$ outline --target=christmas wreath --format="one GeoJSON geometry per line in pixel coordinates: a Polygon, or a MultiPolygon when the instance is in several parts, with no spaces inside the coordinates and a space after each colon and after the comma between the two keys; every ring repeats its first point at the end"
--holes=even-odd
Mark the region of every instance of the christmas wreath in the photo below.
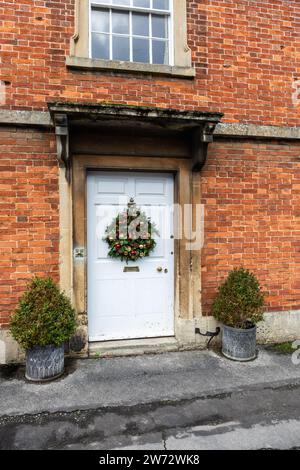
{"type": "Polygon", "coordinates": [[[118,258],[126,262],[139,260],[149,256],[156,246],[156,242],[153,237],[155,234],[160,235],[156,227],[142,210],[136,207],[133,199],[131,199],[126,208],[115,217],[111,223],[106,229],[104,239],[107,243],[109,247],[108,256],[112,258],[118,258]]]}

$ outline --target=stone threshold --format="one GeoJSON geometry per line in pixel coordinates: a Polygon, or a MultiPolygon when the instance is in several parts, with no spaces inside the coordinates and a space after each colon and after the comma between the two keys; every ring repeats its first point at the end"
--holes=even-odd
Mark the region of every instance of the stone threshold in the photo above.
{"type": "Polygon", "coordinates": [[[89,357],[98,357],[112,356],[116,357],[149,354],[155,354],[178,351],[181,349],[179,343],[175,337],[162,337],[160,338],[148,338],[142,339],[120,340],[113,341],[93,342],[89,342],[89,357]]]}

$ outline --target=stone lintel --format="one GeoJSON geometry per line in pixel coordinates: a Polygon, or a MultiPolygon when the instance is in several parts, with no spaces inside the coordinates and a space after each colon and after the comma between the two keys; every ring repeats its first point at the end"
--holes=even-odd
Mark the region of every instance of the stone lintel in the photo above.
{"type": "Polygon", "coordinates": [[[18,110],[0,109],[0,125],[7,125],[29,127],[44,127],[49,128],[53,127],[53,123],[51,121],[51,117],[48,111],[38,111],[18,110]]]}
{"type": "Polygon", "coordinates": [[[277,139],[300,140],[300,127],[294,127],[272,126],[251,124],[233,123],[221,123],[216,126],[214,135],[217,137],[248,138],[267,139],[277,139]]]}

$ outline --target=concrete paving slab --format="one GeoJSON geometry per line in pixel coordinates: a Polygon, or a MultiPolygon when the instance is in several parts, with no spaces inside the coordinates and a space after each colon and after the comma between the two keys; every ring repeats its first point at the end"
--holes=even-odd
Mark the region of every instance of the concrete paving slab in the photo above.
{"type": "Polygon", "coordinates": [[[272,385],[272,383],[278,385],[292,382],[296,383],[300,382],[300,367],[293,364],[290,356],[280,355],[261,347],[258,360],[248,363],[231,362],[212,351],[192,351],[130,357],[78,360],[69,367],[69,373],[57,381],[41,385],[25,382],[22,371],[17,370],[11,375],[0,368],[0,416],[34,414],[45,412],[53,413],[57,412],[119,406],[132,406],[145,403],[174,401],[227,393],[237,389],[263,388],[264,384],[272,385]]]}

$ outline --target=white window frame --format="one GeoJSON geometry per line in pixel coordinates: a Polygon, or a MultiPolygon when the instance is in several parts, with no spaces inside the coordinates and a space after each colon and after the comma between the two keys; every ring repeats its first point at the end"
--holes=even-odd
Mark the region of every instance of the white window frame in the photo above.
{"type": "MultiPolygon", "coordinates": [[[[174,16],[173,0],[169,0],[170,4],[170,10],[160,10],[152,9],[153,2],[150,0],[150,9],[125,5],[116,5],[107,3],[103,0],[103,3],[92,1],[94,0],[89,0],[89,58],[93,60],[92,53],[92,32],[91,28],[92,20],[91,21],[92,13],[92,9],[107,9],[110,13],[110,31],[112,30],[111,25],[112,18],[111,11],[114,10],[123,10],[129,12],[129,36],[125,35],[124,36],[129,37],[130,51],[130,63],[146,64],[145,63],[143,62],[133,62],[132,57],[132,36],[136,37],[145,38],[145,36],[132,35],[132,12],[146,13],[146,14],[150,15],[150,25],[149,36],[147,36],[150,40],[149,54],[151,62],[145,62],[147,64],[154,65],[152,61],[152,39],[162,39],[160,38],[152,38],[152,34],[151,27],[152,29],[151,14],[157,15],[168,16],[168,57],[169,59],[167,64],[158,64],[161,65],[174,66],[174,40],[173,33],[174,35],[173,14],[174,16]]],[[[112,45],[111,43],[113,34],[109,33],[105,33],[110,35],[110,57],[109,61],[115,61],[112,57],[112,45]]]]}

